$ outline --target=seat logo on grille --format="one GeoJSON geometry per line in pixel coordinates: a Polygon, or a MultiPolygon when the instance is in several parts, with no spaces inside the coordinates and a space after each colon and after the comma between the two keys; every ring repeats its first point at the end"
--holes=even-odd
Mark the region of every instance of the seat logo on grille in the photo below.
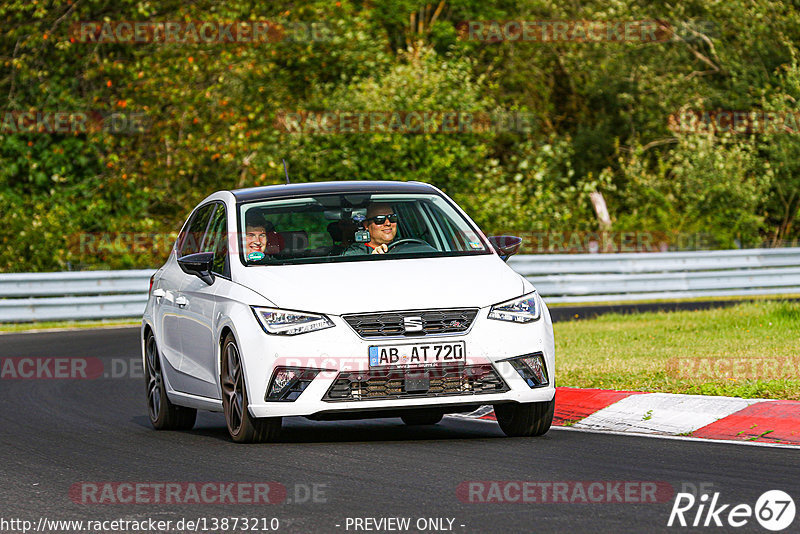
{"type": "Polygon", "coordinates": [[[423,321],[422,317],[416,316],[409,316],[403,318],[403,324],[405,332],[419,332],[423,330],[423,321]]]}

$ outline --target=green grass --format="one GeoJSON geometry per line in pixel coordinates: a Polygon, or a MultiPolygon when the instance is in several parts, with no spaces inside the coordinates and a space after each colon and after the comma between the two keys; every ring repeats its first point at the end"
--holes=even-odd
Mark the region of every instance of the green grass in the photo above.
{"type": "MultiPolygon", "coordinates": [[[[547,303],[548,308],[581,306],[627,305],[627,306],[657,303],[700,302],[715,301],[743,301],[743,296],[724,296],[712,297],[707,296],[700,297],[673,299],[659,299],[631,300],[581,302],[569,302],[547,303]]],[[[783,299],[800,299],[800,294],[791,294],[759,295],[746,296],[746,301],[782,300],[783,299]]]]}
{"type": "Polygon", "coordinates": [[[740,304],[732,307],[700,311],[658,312],[629,315],[611,314],[588,320],[555,323],[558,386],[567,386],[732,396],[754,398],[800,399],[800,376],[794,374],[786,377],[736,378],[736,373],[699,379],[676,372],[669,364],[670,360],[703,357],[748,359],[758,357],[799,360],[800,356],[800,302],[764,300],[740,304]]]}
{"type": "Polygon", "coordinates": [[[16,323],[0,324],[0,333],[16,333],[30,331],[40,331],[66,329],[84,329],[104,327],[123,326],[131,326],[141,324],[141,319],[137,320],[110,320],[88,321],[60,321],[29,323],[16,323]]]}

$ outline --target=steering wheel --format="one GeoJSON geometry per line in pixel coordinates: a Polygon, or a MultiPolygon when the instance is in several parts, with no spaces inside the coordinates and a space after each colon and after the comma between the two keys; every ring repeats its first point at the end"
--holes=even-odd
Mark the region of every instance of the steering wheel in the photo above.
{"type": "Polygon", "coordinates": [[[392,250],[396,246],[408,243],[417,243],[433,248],[429,243],[421,239],[413,238],[405,238],[393,242],[387,245],[387,252],[392,250]]]}

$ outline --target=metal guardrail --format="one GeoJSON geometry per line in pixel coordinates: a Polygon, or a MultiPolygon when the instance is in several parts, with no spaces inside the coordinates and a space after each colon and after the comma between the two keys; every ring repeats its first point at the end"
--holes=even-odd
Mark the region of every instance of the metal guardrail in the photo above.
{"type": "MultiPolygon", "coordinates": [[[[554,255],[522,255],[509,258],[509,265],[532,282],[549,303],[566,303],[627,301],[729,296],[744,296],[800,293],[800,248],[688,252],[554,255]]],[[[0,274],[0,322],[13,322],[128,318],[140,316],[146,303],[150,276],[154,270],[131,270],[127,271],[99,271],[44,273],[0,274]]]]}
{"type": "Polygon", "coordinates": [[[509,265],[533,283],[547,302],[556,303],[604,302],[732,296],[744,296],[800,293],[800,248],[754,249],[686,252],[547,255],[523,255],[510,258],[509,265]]]}
{"type": "Polygon", "coordinates": [[[124,271],[100,271],[0,274],[0,322],[17,322],[130,318],[142,315],[148,296],[149,279],[155,270],[128,270],[124,271]]]}

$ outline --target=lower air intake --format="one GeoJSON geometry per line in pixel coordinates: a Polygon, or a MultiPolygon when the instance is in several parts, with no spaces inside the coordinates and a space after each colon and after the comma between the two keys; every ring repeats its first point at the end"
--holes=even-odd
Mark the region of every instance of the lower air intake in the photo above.
{"type": "Polygon", "coordinates": [[[470,395],[501,393],[509,390],[508,386],[490,364],[468,366],[415,369],[396,369],[340,372],[324,396],[322,401],[352,401],[470,395]]]}

